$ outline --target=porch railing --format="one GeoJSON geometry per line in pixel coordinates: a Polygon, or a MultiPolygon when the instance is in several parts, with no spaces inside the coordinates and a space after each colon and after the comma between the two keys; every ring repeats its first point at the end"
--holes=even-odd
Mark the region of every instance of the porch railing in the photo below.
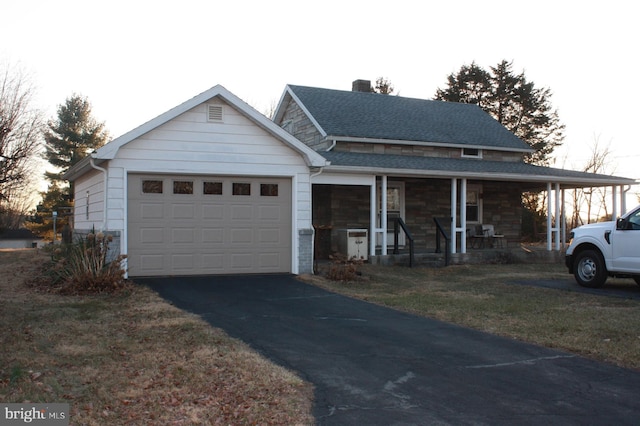
{"type": "MultiPolygon", "coordinates": [[[[434,221],[436,225],[437,230],[436,235],[436,248],[435,253],[442,253],[441,246],[441,237],[443,237],[445,242],[445,266],[449,266],[450,262],[450,243],[450,237],[443,226],[438,218],[434,217],[434,221]]],[[[452,218],[448,218],[450,224],[452,222],[452,218]]],[[[446,217],[441,219],[446,220],[446,217]]]]}
{"type": "Polygon", "coordinates": [[[405,233],[406,237],[409,242],[409,255],[410,253],[409,262],[409,267],[412,267],[414,264],[414,239],[402,218],[399,217],[394,219],[394,239],[393,254],[399,254],[399,238],[400,228],[405,233]]]}

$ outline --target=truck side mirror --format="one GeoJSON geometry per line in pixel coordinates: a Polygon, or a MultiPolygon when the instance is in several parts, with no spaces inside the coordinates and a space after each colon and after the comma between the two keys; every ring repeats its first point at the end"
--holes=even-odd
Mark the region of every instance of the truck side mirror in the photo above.
{"type": "Polygon", "coordinates": [[[621,218],[619,218],[616,223],[616,229],[619,230],[624,230],[628,229],[628,223],[625,219],[621,218]]]}

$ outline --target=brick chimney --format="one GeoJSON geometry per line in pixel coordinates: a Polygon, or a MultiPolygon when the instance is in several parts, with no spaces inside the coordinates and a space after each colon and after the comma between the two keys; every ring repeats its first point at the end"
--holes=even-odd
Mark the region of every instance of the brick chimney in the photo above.
{"type": "Polygon", "coordinates": [[[360,79],[352,82],[352,91],[357,92],[361,92],[372,93],[371,82],[370,80],[360,80],[360,79]]]}

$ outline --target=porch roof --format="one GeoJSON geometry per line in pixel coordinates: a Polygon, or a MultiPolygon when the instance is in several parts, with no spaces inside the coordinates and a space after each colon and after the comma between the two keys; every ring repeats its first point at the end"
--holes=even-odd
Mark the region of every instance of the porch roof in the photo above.
{"type": "Polygon", "coordinates": [[[480,159],[454,158],[443,158],[397,155],[329,151],[320,153],[332,163],[324,169],[330,171],[352,173],[369,173],[403,176],[414,176],[438,178],[465,178],[481,180],[508,181],[514,181],[534,183],[559,183],[566,187],[591,187],[619,185],[635,185],[637,181],[627,178],[532,165],[522,162],[489,161],[480,159]]]}

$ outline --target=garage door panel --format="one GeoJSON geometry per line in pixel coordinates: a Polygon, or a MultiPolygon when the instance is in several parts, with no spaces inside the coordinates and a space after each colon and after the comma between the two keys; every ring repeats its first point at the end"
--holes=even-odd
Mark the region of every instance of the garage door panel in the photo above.
{"type": "Polygon", "coordinates": [[[257,244],[266,243],[281,243],[282,241],[281,231],[279,228],[275,228],[269,229],[261,228],[257,231],[258,237],[257,244]]]}
{"type": "Polygon", "coordinates": [[[247,178],[208,176],[175,176],[130,174],[128,185],[128,263],[130,276],[291,272],[291,180],[286,178],[247,178]],[[244,193],[248,192],[246,183],[250,183],[250,195],[233,195],[234,183],[243,183],[237,187],[244,193]],[[175,181],[181,182],[179,188],[188,188],[192,193],[173,194],[175,181]],[[145,188],[150,188],[156,193],[145,193],[145,188]]]}
{"type": "Polygon", "coordinates": [[[144,228],[140,230],[140,237],[139,241],[143,244],[154,243],[162,243],[165,241],[164,234],[165,228],[144,228]]]}
{"type": "Polygon", "coordinates": [[[171,256],[171,265],[173,270],[178,271],[182,270],[187,272],[195,267],[195,262],[193,254],[175,254],[171,256]]]}
{"type": "Polygon", "coordinates": [[[254,266],[252,261],[254,256],[251,254],[247,254],[233,253],[229,255],[230,259],[230,262],[232,270],[235,271],[241,270],[248,271],[252,270],[254,266]]]}
{"type": "Polygon", "coordinates": [[[281,206],[258,206],[258,219],[261,221],[281,221],[283,216],[281,206]]]}
{"type": "Polygon", "coordinates": [[[221,220],[224,218],[224,214],[225,210],[223,205],[219,205],[206,204],[202,206],[202,219],[207,220],[221,220]]]}
{"type": "Polygon", "coordinates": [[[202,242],[206,244],[225,244],[224,237],[224,229],[220,228],[206,228],[202,230],[202,242]]]}
{"type": "Polygon", "coordinates": [[[171,231],[171,243],[176,244],[184,243],[191,244],[195,244],[195,229],[191,228],[173,228],[171,231]]]}
{"type": "Polygon", "coordinates": [[[153,219],[162,219],[164,215],[163,211],[164,207],[164,203],[142,203],[139,208],[139,213],[138,218],[146,220],[153,219]]]}
{"type": "Polygon", "coordinates": [[[231,221],[246,221],[254,219],[254,207],[251,205],[231,205],[231,221]]]}
{"type": "Polygon", "coordinates": [[[258,256],[259,267],[264,268],[277,268],[277,267],[281,261],[281,257],[279,253],[263,253],[258,256]]]}
{"type": "Polygon", "coordinates": [[[164,255],[160,254],[141,254],[140,257],[140,268],[142,272],[150,272],[162,269],[164,262],[164,255]]]}
{"type": "Polygon", "coordinates": [[[238,228],[230,230],[230,239],[229,244],[252,244],[253,240],[254,233],[252,228],[238,228]]]}
{"type": "Polygon", "coordinates": [[[194,204],[172,204],[172,219],[195,219],[194,208],[194,204]]]}

